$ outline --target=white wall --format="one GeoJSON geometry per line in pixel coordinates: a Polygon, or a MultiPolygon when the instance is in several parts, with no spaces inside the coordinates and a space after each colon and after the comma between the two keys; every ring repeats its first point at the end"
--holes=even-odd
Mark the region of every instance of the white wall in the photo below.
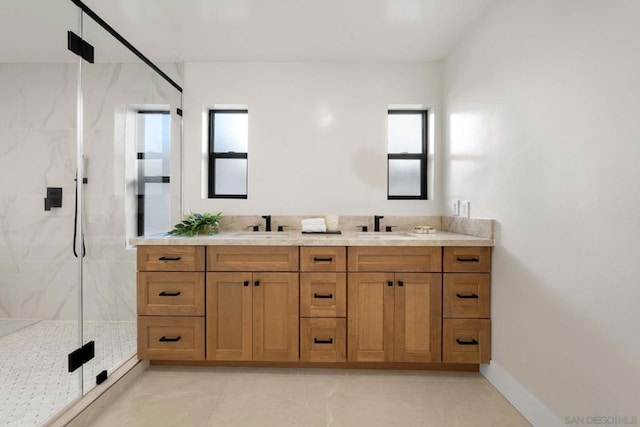
{"type": "Polygon", "coordinates": [[[640,2],[632,0],[595,1],[589,0],[535,1],[513,0],[500,3],[445,61],[445,200],[456,198],[471,200],[471,215],[497,219],[497,240],[493,264],[493,360],[564,422],[572,420],[564,417],[602,415],[640,415],[640,309],[640,199],[639,195],[640,172],[640,2]]]}
{"type": "MultiPolygon", "coordinates": [[[[441,207],[436,187],[436,200],[422,201],[388,201],[386,195],[386,115],[388,104],[420,104],[433,109],[439,119],[441,92],[440,66],[436,64],[416,63],[387,64],[307,63],[185,63],[184,121],[184,207],[193,211],[222,211],[226,214],[356,214],[440,215],[441,207]],[[206,189],[201,178],[207,172],[201,167],[203,156],[203,114],[208,108],[223,104],[239,104],[249,106],[249,179],[247,200],[205,199],[206,189]]],[[[435,196],[432,186],[429,198],[435,196]]]]}

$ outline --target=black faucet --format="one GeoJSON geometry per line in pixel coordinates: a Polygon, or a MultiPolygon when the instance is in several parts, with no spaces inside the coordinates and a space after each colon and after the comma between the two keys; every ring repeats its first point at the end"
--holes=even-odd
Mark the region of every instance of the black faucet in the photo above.
{"type": "Polygon", "coordinates": [[[384,218],[384,216],[375,215],[374,218],[374,232],[379,232],[380,230],[380,220],[384,218]]]}
{"type": "Polygon", "coordinates": [[[271,215],[265,215],[261,217],[266,220],[265,223],[265,231],[269,232],[272,231],[271,228],[271,215]]]}

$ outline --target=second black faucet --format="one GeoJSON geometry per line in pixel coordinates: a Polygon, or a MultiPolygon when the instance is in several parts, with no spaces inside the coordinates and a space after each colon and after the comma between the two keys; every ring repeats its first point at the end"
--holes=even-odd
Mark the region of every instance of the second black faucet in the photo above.
{"type": "Polygon", "coordinates": [[[271,215],[265,215],[261,217],[264,219],[265,219],[265,231],[269,232],[272,231],[271,228],[271,215]]]}
{"type": "Polygon", "coordinates": [[[384,218],[384,216],[375,215],[374,218],[374,232],[379,232],[380,230],[380,220],[384,218]]]}

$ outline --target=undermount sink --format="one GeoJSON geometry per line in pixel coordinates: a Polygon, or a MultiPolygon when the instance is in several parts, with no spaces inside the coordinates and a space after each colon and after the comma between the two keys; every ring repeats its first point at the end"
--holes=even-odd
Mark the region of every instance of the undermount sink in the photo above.
{"type": "Polygon", "coordinates": [[[236,234],[236,236],[246,238],[281,238],[290,236],[290,233],[284,232],[258,232],[249,231],[245,232],[240,232],[236,234]]]}
{"type": "Polygon", "coordinates": [[[403,238],[410,237],[415,237],[413,234],[401,232],[397,233],[389,232],[361,232],[357,234],[358,238],[387,240],[394,239],[401,237],[403,238]]]}

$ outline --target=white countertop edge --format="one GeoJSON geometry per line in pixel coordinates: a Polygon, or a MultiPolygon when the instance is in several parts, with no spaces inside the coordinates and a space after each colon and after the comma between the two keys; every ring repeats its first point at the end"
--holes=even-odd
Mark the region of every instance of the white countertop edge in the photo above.
{"type": "Polygon", "coordinates": [[[131,238],[129,242],[133,245],[181,245],[192,246],[197,245],[212,246],[216,245],[223,246],[486,246],[490,247],[494,245],[493,239],[481,238],[467,235],[448,232],[439,232],[431,234],[396,233],[372,232],[366,234],[349,232],[338,235],[334,234],[303,234],[299,232],[281,232],[261,233],[254,235],[248,232],[232,231],[224,231],[214,235],[199,235],[191,237],[176,237],[164,235],[131,238]]]}

